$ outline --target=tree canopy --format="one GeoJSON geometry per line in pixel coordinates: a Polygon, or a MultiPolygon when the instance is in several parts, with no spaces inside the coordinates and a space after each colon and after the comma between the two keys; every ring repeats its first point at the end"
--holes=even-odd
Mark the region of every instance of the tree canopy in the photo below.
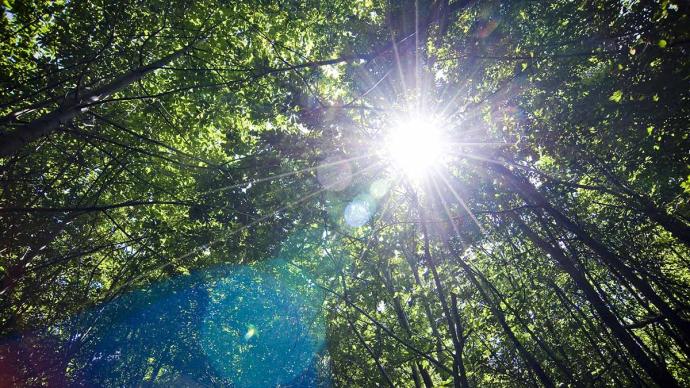
{"type": "Polygon", "coordinates": [[[392,387],[559,386],[690,386],[690,4],[685,0],[555,0],[551,2],[479,0],[284,0],[278,1],[4,0],[0,20],[0,327],[0,380],[11,386],[385,386],[392,387]]]}

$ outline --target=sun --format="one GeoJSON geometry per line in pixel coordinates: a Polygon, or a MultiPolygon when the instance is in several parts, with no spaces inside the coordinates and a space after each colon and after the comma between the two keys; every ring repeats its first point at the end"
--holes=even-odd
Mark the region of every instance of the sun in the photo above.
{"type": "Polygon", "coordinates": [[[442,129],[437,120],[430,116],[420,116],[400,120],[393,124],[385,137],[384,151],[385,157],[393,169],[403,174],[412,180],[419,180],[427,176],[431,169],[442,162],[446,154],[447,148],[447,143],[444,138],[442,129]]]}

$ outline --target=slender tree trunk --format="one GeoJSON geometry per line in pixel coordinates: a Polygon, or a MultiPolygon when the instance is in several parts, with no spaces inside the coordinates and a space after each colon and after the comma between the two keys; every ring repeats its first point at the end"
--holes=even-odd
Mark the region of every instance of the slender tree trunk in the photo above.
{"type": "Polygon", "coordinates": [[[449,251],[453,253],[464,272],[467,277],[479,292],[482,298],[487,304],[500,325],[517,350],[520,355],[530,368],[537,376],[542,384],[546,387],[556,387],[551,379],[546,373],[537,359],[523,346],[507,323],[503,311],[494,302],[490,297],[479,280],[477,278],[471,268],[450,245],[450,243],[446,242],[449,251]]]}
{"type": "Polygon", "coordinates": [[[451,293],[451,309],[452,317],[454,321],[459,343],[458,359],[459,373],[461,381],[461,385],[466,388],[469,388],[469,382],[468,382],[466,370],[463,359],[463,352],[466,339],[464,332],[464,327],[459,313],[458,306],[457,297],[455,293],[451,293]]]}
{"type": "Polygon", "coordinates": [[[0,158],[11,156],[15,154],[24,146],[36,140],[53,132],[63,124],[68,122],[81,113],[89,110],[91,105],[95,104],[122,89],[141,79],[150,73],[166,65],[185,54],[196,41],[148,65],[129,71],[107,84],[79,96],[75,95],[69,98],[57,109],[16,128],[12,132],[0,133],[0,158]]]}
{"type": "Polygon", "coordinates": [[[431,270],[435,287],[445,318],[454,348],[453,357],[453,372],[454,386],[465,388],[468,386],[462,384],[467,381],[461,377],[461,370],[464,370],[464,365],[460,365],[462,362],[462,348],[448,303],[443,285],[440,278],[434,257],[431,253],[429,236],[425,211],[424,211],[415,198],[415,204],[421,220],[421,225],[423,240],[423,245],[424,257],[431,270]]]}
{"type": "Polygon", "coordinates": [[[542,208],[554,218],[558,224],[577,236],[580,240],[599,256],[610,269],[628,281],[662,313],[677,330],[682,339],[680,345],[685,350],[690,344],[690,323],[679,316],[675,310],[659,296],[647,281],[639,277],[630,267],[626,265],[620,257],[590,235],[582,228],[550,204],[548,200],[529,183],[523,178],[518,176],[503,166],[491,164],[491,168],[499,173],[504,180],[517,191],[520,196],[528,203],[542,208]]]}
{"type": "MultiPolygon", "coordinates": [[[[426,297],[422,296],[423,309],[428,321],[435,339],[437,358],[440,362],[444,362],[445,356],[443,349],[442,339],[428,301],[426,297]]],[[[419,269],[415,262],[410,258],[407,259],[408,263],[412,272],[416,284],[420,289],[424,289],[425,285],[419,275],[419,269]]]]}
{"type": "Polygon", "coordinates": [[[651,199],[644,195],[638,193],[631,189],[617,178],[613,172],[597,157],[589,157],[594,160],[596,165],[606,178],[622,192],[621,194],[630,197],[633,203],[638,204],[634,208],[640,211],[663,227],[677,239],[687,246],[690,246],[690,226],[669,214],[663,209],[658,207],[651,199]]]}
{"type": "MultiPolygon", "coordinates": [[[[520,313],[513,308],[505,299],[499,291],[481,272],[477,274],[480,278],[498,298],[499,303],[502,302],[506,304],[508,311],[513,315],[524,331],[528,333],[534,340],[537,344],[556,365],[561,371],[563,376],[567,379],[573,379],[573,373],[554,352],[548,344],[541,339],[534,331],[530,329],[528,323],[521,317],[520,313]]],[[[520,290],[519,286],[509,279],[508,281],[514,290],[520,290]]],[[[546,320],[548,323],[548,318],[546,320]]]]}
{"type": "Polygon", "coordinates": [[[447,373],[451,373],[451,371],[443,364],[434,358],[430,356],[427,352],[423,351],[394,333],[393,331],[377,320],[351,300],[345,295],[340,294],[333,290],[321,284],[317,284],[318,287],[324,291],[337,297],[365,317],[377,327],[379,328],[398,343],[415,354],[425,359],[441,370],[447,373]]]}
{"type": "MultiPolygon", "coordinates": [[[[545,281],[555,292],[557,296],[566,308],[566,310],[571,317],[582,329],[583,333],[593,349],[599,357],[600,362],[605,366],[608,360],[601,348],[601,343],[607,343],[607,338],[603,337],[600,330],[592,324],[590,319],[582,311],[579,306],[570,300],[565,293],[556,283],[551,280],[545,281]],[[590,334],[590,330],[594,334],[595,338],[590,334]]],[[[623,353],[622,348],[619,353],[617,348],[612,351],[606,350],[611,358],[610,362],[614,361],[619,364],[626,376],[633,380],[638,377],[633,375],[630,365],[622,360],[619,355],[623,353]]],[[[614,374],[617,385],[622,384],[614,374]]]]}
{"type": "MultiPolygon", "coordinates": [[[[387,264],[381,274],[384,284],[391,295],[393,295],[393,299],[394,309],[399,323],[407,335],[408,340],[412,338],[412,333],[407,316],[404,310],[399,296],[396,295],[396,291],[390,271],[390,269],[387,264]]],[[[433,383],[427,370],[422,365],[415,361],[414,360],[412,371],[413,378],[415,382],[415,387],[420,387],[422,380],[426,387],[429,388],[433,387],[433,383]],[[420,375],[421,374],[422,379],[420,382],[420,375]]]]}
{"type": "MultiPolygon", "coordinates": [[[[499,305],[494,302],[475,275],[473,269],[463,260],[461,256],[452,245],[448,239],[442,239],[449,254],[452,254],[460,265],[466,276],[479,292],[482,298],[487,304],[499,323],[505,333],[511,341],[524,361],[526,362],[528,366],[537,376],[540,382],[547,388],[555,387],[555,384],[544,370],[539,362],[521,343],[505,320],[505,316],[499,305]]],[[[447,220],[451,223],[453,229],[460,239],[459,229],[454,219],[447,220]]],[[[422,226],[426,231],[426,222],[422,216],[422,226]]],[[[439,202],[444,200],[440,196],[436,196],[439,202]]]]}
{"type": "Polygon", "coordinates": [[[547,253],[560,265],[583,292],[602,320],[638,363],[652,379],[662,387],[679,387],[678,383],[663,365],[658,365],[645,353],[643,349],[627,331],[608,307],[600,295],[588,281],[584,273],[575,266],[573,262],[556,247],[542,239],[513,212],[512,217],[520,229],[534,244],[547,253]]]}
{"type": "Polygon", "coordinates": [[[349,325],[354,332],[358,340],[364,347],[368,354],[372,357],[379,371],[389,387],[395,387],[389,375],[377,356],[374,353],[370,346],[366,342],[362,336],[347,312],[346,311],[345,317],[349,325]]]}
{"type": "Polygon", "coordinates": [[[690,248],[690,227],[676,218],[670,215],[664,210],[659,208],[650,200],[638,195],[638,202],[640,202],[639,210],[645,213],[648,217],[656,222],[673,235],[677,239],[690,248]]]}

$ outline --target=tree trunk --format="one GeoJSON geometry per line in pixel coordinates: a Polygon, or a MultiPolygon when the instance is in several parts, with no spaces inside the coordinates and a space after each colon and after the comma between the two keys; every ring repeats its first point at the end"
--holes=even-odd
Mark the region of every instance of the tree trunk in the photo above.
{"type": "MultiPolygon", "coordinates": [[[[505,333],[511,341],[524,361],[525,361],[530,369],[535,373],[542,384],[548,388],[555,387],[555,384],[544,370],[539,362],[521,343],[505,320],[505,316],[499,305],[494,303],[493,299],[489,296],[481,282],[476,277],[471,267],[462,259],[461,255],[457,252],[448,239],[442,239],[445,245],[449,254],[453,254],[466,276],[479,292],[482,298],[486,302],[505,333]]],[[[449,221],[456,234],[461,238],[456,222],[453,218],[449,218],[449,221]]],[[[426,236],[426,223],[423,216],[421,220],[426,236]]],[[[439,202],[444,200],[437,194],[437,199],[439,202]]]]}
{"type": "Polygon", "coordinates": [[[534,244],[547,253],[566,271],[597,312],[601,319],[650,377],[654,381],[663,387],[679,387],[677,382],[664,366],[654,363],[632,336],[628,333],[598,293],[586,278],[585,274],[575,266],[573,262],[556,247],[542,239],[513,212],[512,217],[520,229],[534,244]]]}
{"type": "MultiPolygon", "coordinates": [[[[396,291],[388,265],[387,264],[381,274],[384,284],[393,297],[394,310],[399,323],[407,335],[408,339],[412,339],[412,333],[407,316],[404,310],[399,296],[395,295],[396,291]]],[[[417,387],[421,387],[421,382],[419,376],[421,375],[426,388],[430,388],[433,387],[433,383],[429,384],[431,381],[428,371],[419,363],[415,361],[413,364],[412,373],[416,388],[417,387]]]]}
{"type": "MultiPolygon", "coordinates": [[[[437,358],[440,362],[444,362],[445,356],[443,349],[442,339],[428,300],[423,295],[422,299],[424,311],[432,331],[436,344],[436,348],[437,358]]],[[[426,288],[419,275],[419,270],[413,258],[408,258],[407,261],[413,274],[416,285],[421,289],[426,288]]]]}
{"type": "Polygon", "coordinates": [[[464,332],[464,330],[458,309],[457,302],[457,297],[455,293],[451,293],[451,307],[452,317],[454,321],[459,343],[458,359],[459,373],[461,381],[461,385],[465,388],[469,388],[469,383],[467,377],[466,369],[464,365],[463,356],[463,352],[466,338],[464,332]]]}
{"type": "Polygon", "coordinates": [[[148,74],[166,65],[185,54],[196,41],[151,64],[127,72],[111,82],[96,89],[88,92],[81,96],[74,96],[70,98],[61,106],[55,110],[16,128],[12,131],[0,134],[0,158],[8,157],[14,155],[24,146],[42,137],[50,134],[63,124],[68,122],[81,113],[89,110],[90,106],[95,104],[122,89],[141,79],[148,74]]]}
{"type": "Polygon", "coordinates": [[[463,270],[466,276],[479,292],[482,298],[487,304],[500,325],[517,350],[520,355],[530,368],[537,376],[542,384],[546,387],[556,387],[551,379],[546,373],[537,359],[523,346],[507,323],[503,311],[494,302],[475,275],[472,269],[455,250],[448,241],[444,241],[449,252],[453,254],[463,270]]]}
{"type": "Polygon", "coordinates": [[[690,226],[671,215],[666,212],[663,208],[659,208],[649,197],[638,193],[630,188],[618,179],[612,171],[607,167],[605,163],[596,156],[592,157],[588,158],[594,160],[596,165],[606,178],[621,191],[622,196],[626,196],[630,198],[632,202],[638,204],[634,208],[659,224],[676,238],[687,246],[690,246],[690,226]]]}
{"type": "Polygon", "coordinates": [[[459,365],[462,361],[461,357],[459,353],[462,351],[454,325],[449,307],[447,302],[444,288],[439,276],[434,258],[431,254],[429,237],[426,222],[425,214],[421,207],[417,202],[418,213],[420,214],[423,237],[424,257],[431,270],[437,294],[443,311],[454,348],[453,357],[453,376],[454,386],[464,388],[460,376],[460,370],[464,368],[459,365]]]}
{"type": "Polygon", "coordinates": [[[690,323],[681,318],[673,308],[660,297],[647,281],[637,276],[631,268],[627,266],[619,256],[606,247],[602,243],[591,236],[582,228],[550,204],[548,200],[529,183],[523,178],[516,175],[505,167],[501,165],[490,164],[490,168],[499,173],[506,183],[513,187],[526,202],[537,207],[541,207],[555,219],[557,223],[575,235],[586,245],[599,256],[610,269],[628,281],[662,313],[677,330],[680,336],[679,340],[681,348],[686,349],[690,343],[690,323]]]}

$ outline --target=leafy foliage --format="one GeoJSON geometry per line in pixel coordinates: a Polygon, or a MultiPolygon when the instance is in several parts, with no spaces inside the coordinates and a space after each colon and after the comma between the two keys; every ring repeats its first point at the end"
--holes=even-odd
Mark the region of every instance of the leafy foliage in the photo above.
{"type": "Polygon", "coordinates": [[[363,386],[681,386],[690,384],[690,152],[690,72],[688,4],[682,1],[410,1],[213,1],[181,2],[137,1],[5,1],[2,6],[0,53],[0,280],[0,379],[14,385],[363,386]],[[421,180],[410,179],[382,153],[392,124],[413,114],[442,121],[450,152],[421,180]]]}

